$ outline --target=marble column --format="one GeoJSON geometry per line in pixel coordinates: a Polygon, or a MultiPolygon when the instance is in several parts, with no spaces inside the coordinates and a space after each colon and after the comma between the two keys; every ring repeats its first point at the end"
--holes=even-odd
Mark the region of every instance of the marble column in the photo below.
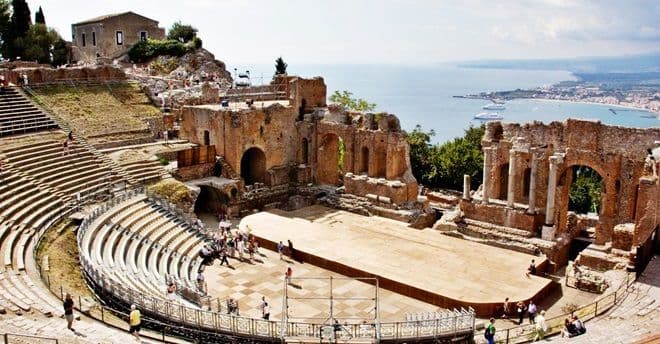
{"type": "Polygon", "coordinates": [[[513,208],[515,199],[515,191],[516,177],[517,163],[518,159],[515,150],[511,149],[509,152],[509,168],[508,172],[507,193],[507,206],[513,208]]]}
{"type": "Polygon", "coordinates": [[[536,175],[538,172],[538,159],[536,149],[531,149],[530,152],[531,156],[530,163],[531,163],[529,184],[528,207],[527,213],[532,214],[536,213],[536,175]]]}
{"type": "Polygon", "coordinates": [[[491,161],[492,158],[491,155],[492,148],[488,147],[484,147],[483,151],[484,157],[483,177],[482,188],[482,201],[485,203],[489,203],[490,187],[490,183],[491,161]]]}
{"type": "Polygon", "coordinates": [[[554,225],[555,198],[557,183],[557,179],[558,165],[563,162],[563,157],[556,155],[554,155],[549,158],[550,163],[549,166],[549,173],[547,195],[546,212],[545,223],[548,227],[554,225]]]}
{"type": "Polygon", "coordinates": [[[471,198],[470,193],[471,179],[470,175],[465,174],[464,176],[464,180],[463,199],[466,200],[470,200],[471,198]]]}

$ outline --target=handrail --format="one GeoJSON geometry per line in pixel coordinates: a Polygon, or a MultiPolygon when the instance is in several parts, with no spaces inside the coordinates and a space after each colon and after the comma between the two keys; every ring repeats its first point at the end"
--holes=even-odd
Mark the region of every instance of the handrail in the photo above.
{"type": "Polygon", "coordinates": [[[28,335],[12,333],[6,332],[8,333],[4,333],[0,334],[4,339],[4,343],[7,344],[11,344],[10,337],[16,337],[19,339],[27,338],[32,339],[38,339],[44,341],[51,341],[55,343],[55,344],[59,344],[59,340],[57,338],[41,336],[32,335],[28,335]]]}
{"type": "MultiPolygon", "coordinates": [[[[294,322],[287,322],[282,332],[282,322],[231,315],[188,307],[165,299],[142,294],[121,284],[116,283],[106,275],[103,269],[94,264],[89,252],[82,247],[84,235],[95,220],[115,206],[140,194],[143,190],[134,190],[119,197],[114,198],[103,204],[84,219],[78,230],[78,244],[83,272],[93,289],[104,298],[117,301],[124,306],[134,304],[144,313],[156,318],[188,328],[262,338],[279,339],[284,332],[287,337],[296,336],[306,336],[320,339],[321,330],[329,324],[321,324],[294,322]]],[[[356,338],[369,338],[398,339],[428,337],[435,337],[443,335],[471,335],[474,330],[475,313],[472,308],[442,312],[437,318],[416,319],[412,321],[344,325],[345,329],[356,338]],[[377,328],[381,333],[376,333],[377,328]]]]}

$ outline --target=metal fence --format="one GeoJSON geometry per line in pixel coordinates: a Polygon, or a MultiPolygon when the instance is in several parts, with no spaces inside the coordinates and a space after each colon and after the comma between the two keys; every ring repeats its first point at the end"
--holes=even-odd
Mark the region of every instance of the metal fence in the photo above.
{"type": "MultiPolygon", "coordinates": [[[[629,287],[635,282],[635,273],[627,273],[626,277],[620,286],[613,292],[604,295],[600,297],[594,302],[582,306],[570,313],[563,314],[550,318],[546,318],[547,330],[544,336],[550,336],[559,334],[564,327],[564,321],[567,317],[575,315],[582,321],[587,321],[596,317],[606,312],[612,307],[623,300],[628,291],[629,287]]],[[[534,324],[527,324],[514,327],[504,330],[497,330],[495,336],[495,342],[500,343],[524,343],[532,341],[536,335],[537,331],[534,324]]],[[[482,330],[475,334],[476,343],[484,343],[484,331],[482,330]]]]}
{"type": "MultiPolygon", "coordinates": [[[[96,219],[116,205],[140,194],[144,190],[138,189],[108,201],[95,210],[84,220],[78,231],[78,243],[80,251],[80,260],[84,275],[96,293],[105,301],[124,307],[134,304],[145,314],[156,321],[167,325],[169,333],[185,331],[201,337],[205,333],[222,333],[271,341],[278,341],[286,337],[301,337],[321,339],[321,330],[329,324],[320,324],[296,322],[283,322],[237,316],[194,308],[160,298],[143,294],[111,279],[94,263],[86,250],[81,247],[82,239],[89,227],[96,219]]],[[[475,313],[471,308],[445,312],[444,316],[433,319],[387,323],[353,324],[343,325],[345,336],[353,338],[379,338],[383,340],[409,339],[453,335],[471,335],[474,330],[475,313]],[[377,336],[376,328],[380,328],[380,336],[377,336]]],[[[160,200],[167,210],[174,210],[167,206],[168,202],[160,200]]],[[[155,197],[152,193],[147,197],[155,197]]]]}

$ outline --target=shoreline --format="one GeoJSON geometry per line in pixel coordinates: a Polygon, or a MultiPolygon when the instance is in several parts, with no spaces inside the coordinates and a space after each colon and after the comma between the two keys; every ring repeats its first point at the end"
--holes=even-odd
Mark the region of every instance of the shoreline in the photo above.
{"type": "MultiPolygon", "coordinates": [[[[578,101],[565,99],[559,99],[537,98],[513,98],[512,100],[530,100],[552,102],[561,102],[581,104],[592,105],[598,105],[607,106],[615,108],[619,108],[627,110],[633,110],[641,112],[645,112],[656,115],[660,118],[660,112],[655,112],[649,109],[642,108],[629,105],[612,104],[596,102],[588,101],[581,101],[583,100],[578,101]]],[[[489,100],[488,98],[482,98],[485,100],[489,100]]]]}

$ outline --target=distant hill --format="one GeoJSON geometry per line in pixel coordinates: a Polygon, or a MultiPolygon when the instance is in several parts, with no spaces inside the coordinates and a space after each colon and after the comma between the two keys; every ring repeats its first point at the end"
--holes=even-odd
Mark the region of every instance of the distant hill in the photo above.
{"type": "Polygon", "coordinates": [[[485,60],[460,63],[459,66],[465,68],[513,69],[532,70],[564,70],[576,73],[631,73],[660,72],[660,52],[646,54],[618,56],[612,57],[590,57],[563,59],[494,60],[485,60]]]}

